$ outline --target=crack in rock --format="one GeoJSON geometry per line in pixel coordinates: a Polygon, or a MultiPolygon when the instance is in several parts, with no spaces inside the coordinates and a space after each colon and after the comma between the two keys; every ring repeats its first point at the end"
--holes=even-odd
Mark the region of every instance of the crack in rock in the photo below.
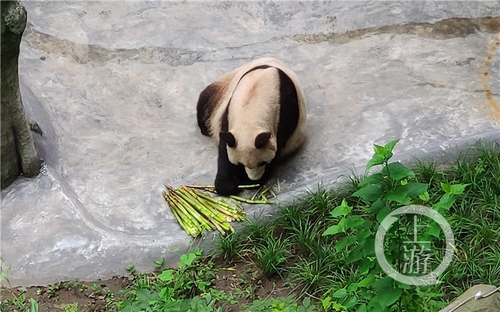
{"type": "Polygon", "coordinates": [[[326,42],[337,45],[344,44],[354,40],[358,40],[368,36],[387,34],[397,35],[408,34],[414,35],[425,38],[442,39],[450,39],[459,37],[463,37],[480,32],[489,33],[494,34],[500,32],[500,16],[495,17],[469,18],[451,18],[438,21],[434,23],[422,22],[414,22],[397,25],[390,25],[353,30],[342,33],[312,34],[299,34],[290,36],[290,39],[299,42],[316,44],[315,43],[326,42]]]}
{"type": "Polygon", "coordinates": [[[82,44],[59,38],[36,30],[32,24],[28,24],[25,34],[25,42],[32,47],[49,54],[54,54],[67,55],[73,57],[76,62],[82,64],[86,64],[91,60],[100,63],[104,63],[114,59],[139,61],[143,63],[150,64],[157,62],[166,63],[172,66],[185,66],[193,64],[207,54],[214,51],[192,51],[183,49],[156,47],[152,48],[120,49],[108,49],[96,44],[82,44]]]}

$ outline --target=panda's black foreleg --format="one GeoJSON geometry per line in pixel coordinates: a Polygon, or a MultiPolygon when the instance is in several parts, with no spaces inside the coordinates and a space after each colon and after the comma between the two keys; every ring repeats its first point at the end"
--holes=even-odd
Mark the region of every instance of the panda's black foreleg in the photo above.
{"type": "Polygon", "coordinates": [[[238,194],[240,190],[238,186],[244,183],[246,178],[246,173],[243,166],[233,165],[229,160],[227,154],[227,146],[225,142],[221,141],[220,140],[218,150],[218,168],[215,180],[215,188],[218,194],[223,195],[233,195],[238,194]]]}

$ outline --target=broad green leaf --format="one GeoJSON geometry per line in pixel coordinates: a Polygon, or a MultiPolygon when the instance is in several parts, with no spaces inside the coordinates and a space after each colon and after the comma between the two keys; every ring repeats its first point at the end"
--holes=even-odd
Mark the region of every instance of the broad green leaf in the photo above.
{"type": "Polygon", "coordinates": [[[322,236],[333,235],[337,234],[342,232],[342,230],[338,225],[334,225],[332,226],[331,226],[327,229],[325,231],[322,235],[322,236]]]}
{"type": "Polygon", "coordinates": [[[357,283],[354,283],[350,284],[347,288],[348,293],[351,293],[356,291],[358,287],[357,283]]]}
{"type": "Polygon", "coordinates": [[[374,173],[364,178],[359,184],[360,187],[364,187],[365,185],[374,184],[379,184],[383,182],[384,178],[382,174],[380,173],[374,173]]]}
{"type": "Polygon", "coordinates": [[[451,186],[452,185],[448,184],[441,182],[440,185],[443,191],[447,194],[449,194],[451,190],[451,186]]]}
{"type": "Polygon", "coordinates": [[[306,308],[310,306],[311,306],[310,299],[311,298],[308,297],[304,298],[304,299],[302,303],[302,306],[306,307],[306,308]]]}
{"type": "Polygon", "coordinates": [[[197,254],[193,252],[190,253],[186,255],[186,254],[181,255],[180,259],[179,268],[185,267],[186,266],[190,266],[194,260],[197,256],[197,254]]]}
{"type": "Polygon", "coordinates": [[[370,210],[373,214],[377,214],[382,208],[386,207],[384,202],[379,198],[371,205],[370,210]]]}
{"type": "Polygon", "coordinates": [[[339,252],[345,248],[349,246],[356,241],[356,237],[354,236],[347,236],[345,237],[336,243],[335,248],[336,251],[339,252]]]}
{"type": "Polygon", "coordinates": [[[164,270],[158,277],[161,281],[166,282],[171,281],[173,278],[173,270],[171,269],[167,269],[169,270],[164,270]]]}
{"type": "Polygon", "coordinates": [[[432,206],[433,208],[434,209],[439,212],[448,211],[451,207],[455,201],[455,198],[451,195],[447,193],[441,197],[440,201],[432,206]]]}
{"type": "Polygon", "coordinates": [[[368,310],[366,304],[363,304],[359,306],[356,310],[356,312],[367,312],[368,310]]]}
{"type": "Polygon", "coordinates": [[[348,202],[344,199],[343,198],[341,205],[337,207],[332,211],[329,213],[334,217],[344,216],[351,212],[353,208],[346,203],[348,202]]]}
{"type": "Polygon", "coordinates": [[[376,218],[378,222],[382,222],[383,218],[384,219],[389,213],[390,215],[391,209],[385,206],[377,213],[377,214],[376,218]]]}
{"type": "Polygon", "coordinates": [[[362,246],[359,245],[351,251],[345,261],[347,265],[348,264],[358,261],[362,258],[362,246]]]}
{"type": "Polygon", "coordinates": [[[345,220],[345,229],[354,229],[358,227],[363,224],[365,220],[360,216],[358,215],[351,215],[353,216],[346,217],[345,220]]]}
{"type": "Polygon", "coordinates": [[[407,187],[408,191],[408,196],[412,197],[412,198],[425,194],[428,188],[428,184],[416,182],[411,182],[413,183],[409,183],[404,187],[407,187]]]}
{"type": "Polygon", "coordinates": [[[343,305],[347,308],[351,308],[355,306],[358,301],[359,300],[355,297],[357,296],[349,296],[343,303],[343,305]]]}
{"type": "Polygon", "coordinates": [[[386,152],[390,152],[391,154],[391,158],[392,156],[392,152],[395,146],[399,141],[399,139],[394,139],[396,140],[391,141],[384,146],[384,147],[386,151],[386,152]]]}
{"type": "Polygon", "coordinates": [[[352,195],[357,197],[361,197],[363,200],[371,202],[381,198],[384,194],[383,193],[383,189],[381,185],[369,185],[353,193],[352,195]]]}
{"type": "Polygon", "coordinates": [[[358,287],[367,287],[373,284],[376,279],[375,275],[370,275],[368,276],[359,282],[357,283],[358,287]]]}
{"type": "Polygon", "coordinates": [[[358,230],[355,239],[359,241],[363,241],[372,234],[372,231],[370,229],[371,225],[371,222],[367,220],[366,220],[365,224],[368,224],[366,223],[367,221],[370,225],[366,226],[364,224],[363,228],[359,229],[358,230]]]}
{"type": "Polygon", "coordinates": [[[447,194],[452,195],[458,195],[462,194],[465,189],[469,184],[452,184],[454,185],[444,183],[440,183],[441,185],[442,190],[447,194]]]}
{"type": "Polygon", "coordinates": [[[371,260],[369,259],[371,258],[366,257],[362,262],[358,270],[361,274],[365,274],[366,273],[375,265],[375,261],[371,260]]]}
{"type": "Polygon", "coordinates": [[[146,289],[137,289],[136,292],[137,300],[140,302],[147,302],[157,300],[159,299],[158,293],[152,293],[146,289]]]}
{"type": "Polygon", "coordinates": [[[321,299],[322,308],[323,307],[327,312],[328,308],[332,305],[331,298],[329,297],[325,297],[327,298],[321,299]]]}
{"type": "Polygon", "coordinates": [[[344,298],[347,294],[347,290],[345,288],[341,288],[343,289],[340,289],[333,293],[332,296],[334,298],[341,299],[339,298],[344,298]]]}
{"type": "Polygon", "coordinates": [[[373,237],[372,237],[365,240],[363,246],[363,256],[371,256],[375,254],[375,241],[373,237]]]}
{"type": "Polygon", "coordinates": [[[425,233],[433,236],[437,238],[440,238],[440,235],[442,231],[441,228],[438,223],[433,222],[427,227],[425,233]]]}
{"type": "Polygon", "coordinates": [[[383,308],[387,308],[388,307],[398,300],[402,293],[401,289],[395,286],[395,281],[391,277],[388,276],[376,281],[372,284],[373,289],[376,291],[379,305],[383,308]]]}
{"type": "Polygon", "coordinates": [[[384,156],[385,158],[386,152],[386,148],[382,146],[375,144],[373,145],[374,149],[375,155],[380,156],[383,158],[384,156]]]}
{"type": "Polygon", "coordinates": [[[407,186],[399,186],[394,190],[392,190],[388,191],[385,197],[388,200],[390,200],[398,203],[405,204],[408,193],[408,189],[407,186]]]}
{"type": "Polygon", "coordinates": [[[381,172],[383,176],[388,176],[394,181],[403,179],[404,178],[411,178],[415,176],[414,172],[400,163],[398,162],[392,162],[394,163],[390,163],[382,169],[382,172],[381,172]]]}
{"type": "Polygon", "coordinates": [[[366,166],[366,170],[368,170],[372,167],[378,165],[383,164],[385,159],[383,159],[385,158],[376,154],[368,161],[368,162],[366,166]]]}
{"type": "Polygon", "coordinates": [[[453,184],[455,185],[450,185],[450,192],[448,192],[452,195],[458,195],[462,194],[465,189],[469,184],[453,184]]]}
{"type": "Polygon", "coordinates": [[[418,196],[421,200],[425,202],[429,201],[430,197],[429,193],[426,190],[423,194],[418,196]]]}
{"type": "Polygon", "coordinates": [[[345,232],[346,228],[345,223],[346,225],[346,219],[344,218],[342,218],[337,225],[330,226],[328,229],[326,229],[322,236],[333,235],[340,233],[345,232]]]}

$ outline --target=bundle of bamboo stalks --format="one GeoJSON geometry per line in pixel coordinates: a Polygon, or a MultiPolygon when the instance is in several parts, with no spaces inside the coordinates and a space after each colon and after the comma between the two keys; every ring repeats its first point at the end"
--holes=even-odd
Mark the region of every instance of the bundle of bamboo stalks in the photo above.
{"type": "MultiPolygon", "coordinates": [[[[203,190],[215,193],[214,188],[209,186],[182,186],[176,189],[172,188],[171,186],[165,185],[168,192],[163,191],[163,195],[170,207],[172,212],[181,226],[187,234],[195,237],[202,234],[206,231],[217,230],[223,235],[229,232],[234,232],[234,228],[231,226],[230,222],[243,220],[245,217],[243,208],[239,202],[243,202],[253,204],[272,204],[274,202],[267,199],[264,195],[269,189],[260,188],[252,199],[247,199],[237,196],[229,196],[235,205],[231,205],[223,199],[216,199],[202,192],[203,190]],[[259,193],[260,195],[259,199],[254,199],[259,193]]],[[[241,186],[244,188],[258,187],[260,185],[241,186]]]]}

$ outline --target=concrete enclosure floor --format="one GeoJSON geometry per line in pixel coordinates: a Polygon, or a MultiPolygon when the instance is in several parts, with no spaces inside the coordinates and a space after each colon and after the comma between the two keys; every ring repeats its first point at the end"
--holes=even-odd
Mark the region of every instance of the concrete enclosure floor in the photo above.
{"type": "MultiPolygon", "coordinates": [[[[481,138],[500,139],[500,2],[496,1],[369,1],[322,2],[278,1],[183,2],[167,1],[56,1],[22,1],[28,12],[28,23],[21,46],[20,65],[21,92],[28,117],[40,124],[44,136],[34,134],[37,146],[45,162],[43,172],[34,179],[20,179],[2,192],[1,225],[1,251],[12,285],[41,285],[67,279],[91,280],[125,274],[127,265],[133,263],[139,271],[152,269],[153,261],[162,258],[174,265],[179,255],[173,249],[186,250],[191,240],[178,225],[161,195],[164,185],[212,184],[216,168],[217,148],[210,139],[202,136],[197,127],[195,107],[200,91],[219,76],[255,58],[271,55],[288,64],[298,75],[304,87],[308,108],[308,141],[299,154],[281,168],[278,173],[282,188],[278,200],[287,202],[306,187],[313,188],[321,181],[330,183],[353,168],[361,169],[371,156],[373,143],[382,144],[400,137],[395,157],[402,160],[415,156],[446,154],[456,147],[481,138]]],[[[250,206],[246,212],[272,213],[271,208],[250,206]]]]}

